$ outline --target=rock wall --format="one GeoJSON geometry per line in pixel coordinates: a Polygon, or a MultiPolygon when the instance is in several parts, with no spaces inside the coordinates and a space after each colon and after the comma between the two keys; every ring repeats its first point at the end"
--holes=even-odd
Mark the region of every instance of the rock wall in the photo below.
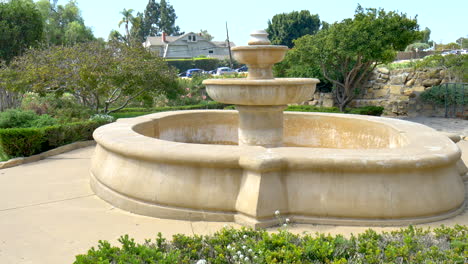
{"type": "Polygon", "coordinates": [[[374,71],[368,82],[364,87],[365,90],[363,96],[354,100],[350,106],[365,106],[370,105],[383,106],[385,109],[384,114],[390,116],[417,116],[421,115],[426,116],[444,116],[445,112],[445,108],[436,106],[431,104],[424,103],[419,97],[421,93],[430,87],[444,83],[449,82],[445,70],[439,69],[423,69],[419,70],[405,69],[390,70],[386,68],[379,68],[374,71]]]}

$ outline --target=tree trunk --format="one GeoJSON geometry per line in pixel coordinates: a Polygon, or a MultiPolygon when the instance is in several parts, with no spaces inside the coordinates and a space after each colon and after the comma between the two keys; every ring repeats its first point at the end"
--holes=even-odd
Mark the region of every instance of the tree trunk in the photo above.
{"type": "Polygon", "coordinates": [[[14,92],[8,91],[2,88],[0,88],[0,111],[3,111],[7,109],[20,107],[21,103],[21,95],[18,95],[20,94],[14,92]]]}

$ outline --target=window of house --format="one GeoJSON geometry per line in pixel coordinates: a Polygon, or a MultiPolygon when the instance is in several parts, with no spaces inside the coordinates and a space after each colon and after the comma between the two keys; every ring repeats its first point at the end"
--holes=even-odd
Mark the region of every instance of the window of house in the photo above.
{"type": "Polygon", "coordinates": [[[196,41],[196,37],[197,36],[193,35],[193,41],[196,41]]]}
{"type": "Polygon", "coordinates": [[[213,50],[211,50],[207,51],[211,54],[213,53],[213,50]]]}
{"type": "Polygon", "coordinates": [[[189,42],[190,41],[192,41],[192,36],[190,34],[188,37],[189,42]]]}

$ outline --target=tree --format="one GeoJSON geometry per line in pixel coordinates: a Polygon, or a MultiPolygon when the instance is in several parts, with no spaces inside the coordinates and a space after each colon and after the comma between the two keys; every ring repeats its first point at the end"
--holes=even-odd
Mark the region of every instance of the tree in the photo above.
{"type": "Polygon", "coordinates": [[[455,50],[460,48],[460,45],[458,43],[454,42],[451,42],[447,44],[437,44],[436,46],[436,50],[438,51],[451,50],[455,50]]]}
{"type": "Polygon", "coordinates": [[[427,26],[422,32],[421,30],[422,36],[420,43],[421,41],[421,43],[425,43],[429,44],[430,42],[430,37],[431,31],[427,26]]]}
{"type": "Polygon", "coordinates": [[[133,19],[134,18],[132,14],[134,10],[132,9],[127,10],[127,9],[124,8],[123,11],[120,12],[123,16],[121,20],[118,24],[119,28],[122,24],[124,24],[126,36],[125,36],[127,44],[128,43],[130,43],[130,36],[129,25],[130,23],[133,19]]]}
{"type": "Polygon", "coordinates": [[[456,43],[460,45],[460,48],[464,49],[468,49],[468,38],[467,38],[462,37],[458,39],[457,38],[456,43]]]}
{"type": "Polygon", "coordinates": [[[136,16],[134,16],[131,20],[131,27],[130,34],[132,42],[137,45],[141,45],[141,43],[145,41],[145,36],[143,30],[143,20],[144,18],[142,13],[138,12],[136,16]]]}
{"type": "Polygon", "coordinates": [[[64,46],[54,46],[41,50],[30,50],[23,55],[13,60],[8,67],[0,68],[0,85],[11,91],[25,92],[30,91],[44,95],[49,93],[60,95],[66,92],[74,95],[80,103],[98,112],[107,114],[119,110],[135,99],[156,94],[163,94],[173,99],[177,91],[176,72],[160,58],[140,46],[128,46],[122,43],[112,42],[105,45],[101,43],[94,42],[92,43],[81,43],[72,47],[64,46]]]}
{"type": "Polygon", "coordinates": [[[379,64],[392,62],[396,55],[396,51],[402,50],[409,44],[421,38],[416,18],[410,19],[404,14],[399,14],[395,12],[386,12],[382,9],[363,9],[359,4],[353,19],[346,19],[341,22],[332,24],[327,30],[321,30],[315,35],[306,35],[295,41],[295,51],[299,54],[297,64],[313,66],[318,65],[321,69],[324,77],[334,85],[334,94],[341,111],[352,101],[354,97],[362,92],[361,86],[367,79],[369,75],[379,64]]]}
{"type": "Polygon", "coordinates": [[[176,35],[180,34],[180,28],[177,26],[175,26],[175,21],[177,18],[175,11],[172,5],[168,4],[165,0],[161,0],[160,3],[160,17],[158,25],[160,33],[164,32],[168,35],[176,35]]]}
{"type": "Polygon", "coordinates": [[[159,33],[158,22],[159,24],[160,14],[160,5],[154,0],[149,0],[149,1],[144,12],[143,20],[142,25],[142,34],[144,37],[151,36],[155,36],[159,33]]]}
{"type": "Polygon", "coordinates": [[[294,40],[305,35],[313,35],[319,30],[321,23],[318,15],[311,15],[308,10],[303,10],[299,12],[295,11],[290,13],[276,14],[272,19],[268,21],[268,27],[266,30],[272,43],[276,45],[285,45],[292,49],[293,45],[293,40],[294,40]]]}
{"type": "Polygon", "coordinates": [[[39,0],[36,4],[42,15],[44,26],[43,36],[47,46],[54,45],[73,45],[76,43],[81,43],[96,40],[90,28],[85,26],[83,19],[76,0],[70,0],[65,6],[61,5],[57,5],[57,0],[52,3],[48,0],[39,0]]]}
{"type": "Polygon", "coordinates": [[[203,38],[209,41],[213,40],[215,38],[210,34],[209,34],[207,30],[204,30],[200,29],[200,33],[203,38]]]}
{"type": "Polygon", "coordinates": [[[41,15],[32,0],[13,0],[6,3],[0,3],[0,60],[10,61],[14,57],[21,54],[25,50],[31,47],[39,46],[41,39],[42,41],[43,24],[41,15]]]}

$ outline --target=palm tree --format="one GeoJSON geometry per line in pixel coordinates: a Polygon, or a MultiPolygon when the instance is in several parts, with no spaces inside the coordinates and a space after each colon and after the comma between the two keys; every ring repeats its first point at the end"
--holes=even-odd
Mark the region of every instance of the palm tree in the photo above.
{"type": "Polygon", "coordinates": [[[123,23],[125,24],[126,38],[128,44],[130,44],[130,39],[129,24],[134,18],[132,14],[134,10],[132,9],[128,9],[128,10],[124,8],[123,11],[120,12],[123,16],[122,20],[119,22],[118,26],[120,27],[123,23]]]}

